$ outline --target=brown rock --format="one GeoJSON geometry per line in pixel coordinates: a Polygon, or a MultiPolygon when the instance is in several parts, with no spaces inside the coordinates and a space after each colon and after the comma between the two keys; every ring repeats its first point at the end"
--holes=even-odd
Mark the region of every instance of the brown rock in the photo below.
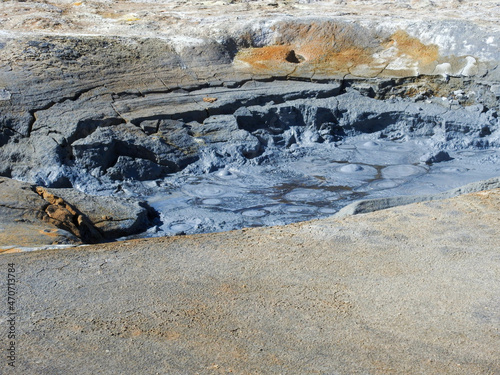
{"type": "Polygon", "coordinates": [[[32,189],[31,185],[10,179],[6,178],[0,178],[0,251],[22,247],[39,247],[60,244],[79,244],[83,242],[69,231],[59,229],[54,222],[50,222],[48,214],[46,210],[50,205],[32,189]]]}
{"type": "Polygon", "coordinates": [[[139,202],[109,197],[95,197],[69,189],[48,189],[41,187],[35,187],[29,184],[6,178],[0,177],[0,252],[18,247],[44,247],[52,245],[67,244],[95,243],[113,239],[117,237],[140,232],[144,230],[149,226],[152,213],[151,209],[139,202]]]}

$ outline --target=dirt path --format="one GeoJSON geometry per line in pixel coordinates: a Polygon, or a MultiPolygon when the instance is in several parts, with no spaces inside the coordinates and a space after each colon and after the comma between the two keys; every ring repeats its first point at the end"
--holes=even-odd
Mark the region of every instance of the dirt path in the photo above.
{"type": "MultiPolygon", "coordinates": [[[[16,317],[16,369],[9,368],[4,357],[1,361],[1,374],[279,374],[500,374],[500,255],[499,251],[500,189],[445,200],[422,203],[337,220],[327,219],[281,227],[251,229],[225,233],[144,240],[60,250],[3,255],[0,259],[0,276],[5,280],[9,263],[15,263],[17,284],[16,317]]],[[[1,327],[6,327],[6,298],[2,297],[1,327]]]]}

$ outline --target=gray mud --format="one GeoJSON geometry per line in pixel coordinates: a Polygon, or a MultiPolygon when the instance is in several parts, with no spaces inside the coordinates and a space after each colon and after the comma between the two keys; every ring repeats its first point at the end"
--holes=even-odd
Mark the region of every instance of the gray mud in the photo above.
{"type": "Polygon", "coordinates": [[[430,147],[423,142],[413,141],[398,142],[381,140],[369,141],[370,137],[355,137],[340,145],[330,144],[296,147],[264,165],[227,167],[218,171],[197,176],[179,174],[160,181],[144,183],[146,189],[151,195],[147,198],[150,204],[161,213],[162,224],[150,230],[149,235],[166,235],[222,231],[246,227],[279,225],[330,216],[356,200],[399,196],[430,195],[456,188],[465,184],[500,175],[499,150],[482,150],[449,152],[452,160],[430,165],[419,162],[419,155],[425,154],[430,147]]]}
{"type": "Polygon", "coordinates": [[[42,186],[75,188],[89,194],[144,199],[160,213],[160,221],[143,236],[156,236],[224,231],[245,227],[279,225],[333,215],[352,201],[395,196],[435,194],[472,182],[499,176],[500,136],[497,98],[489,85],[460,79],[420,78],[407,80],[380,80],[311,82],[286,80],[219,82],[147,93],[109,93],[103,88],[96,88],[34,112],[27,136],[12,135],[0,150],[0,158],[4,161],[2,174],[42,186]],[[438,84],[444,96],[436,96],[428,87],[438,84]]]}

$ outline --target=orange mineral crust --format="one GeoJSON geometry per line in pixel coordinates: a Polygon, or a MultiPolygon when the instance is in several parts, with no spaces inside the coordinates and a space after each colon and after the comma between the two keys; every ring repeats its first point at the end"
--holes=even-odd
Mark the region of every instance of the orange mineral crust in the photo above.
{"type": "Polygon", "coordinates": [[[348,74],[360,76],[373,77],[385,72],[387,75],[398,76],[412,75],[420,73],[429,74],[433,72],[440,59],[439,49],[437,45],[423,43],[417,38],[410,36],[405,30],[399,30],[390,35],[380,35],[368,32],[368,30],[351,24],[332,21],[312,23],[279,23],[271,28],[279,35],[275,39],[274,44],[261,47],[242,49],[236,57],[235,62],[236,66],[243,70],[256,74],[300,75],[305,76],[313,74],[343,75],[348,74]]]}
{"type": "Polygon", "coordinates": [[[402,30],[397,30],[391,37],[388,43],[383,47],[388,48],[395,46],[399,51],[399,55],[405,55],[414,60],[424,64],[428,64],[438,60],[439,56],[439,51],[437,45],[426,45],[416,38],[409,36],[408,33],[402,30]]]}

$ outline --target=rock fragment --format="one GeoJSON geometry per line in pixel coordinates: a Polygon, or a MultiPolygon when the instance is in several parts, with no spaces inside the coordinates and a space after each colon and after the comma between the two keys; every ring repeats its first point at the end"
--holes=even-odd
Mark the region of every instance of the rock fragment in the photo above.
{"type": "Polygon", "coordinates": [[[45,209],[45,215],[42,214],[42,220],[50,223],[59,228],[66,230],[82,240],[84,243],[95,243],[103,241],[104,238],[102,233],[98,230],[97,230],[92,222],[74,206],[66,202],[65,200],[42,187],[36,187],[35,191],[49,204],[45,209]]]}
{"type": "Polygon", "coordinates": [[[425,163],[429,165],[432,164],[450,160],[452,159],[449,154],[445,151],[440,151],[423,155],[420,159],[420,161],[425,163]]]}
{"type": "Polygon", "coordinates": [[[48,246],[56,244],[80,244],[83,242],[69,231],[60,229],[51,222],[42,219],[48,216],[46,210],[49,206],[49,203],[36,193],[31,185],[14,180],[2,177],[0,181],[0,252],[9,249],[23,247],[28,247],[48,246]]]}
{"type": "Polygon", "coordinates": [[[101,234],[103,238],[108,240],[128,235],[136,234],[144,231],[151,226],[156,217],[156,212],[144,202],[133,199],[120,198],[109,196],[93,196],[71,189],[47,189],[47,191],[71,203],[78,208],[82,218],[89,221],[101,234]]]}
{"type": "Polygon", "coordinates": [[[71,244],[94,243],[111,240],[121,236],[133,234],[146,230],[152,224],[156,213],[144,203],[138,201],[108,197],[91,196],[72,189],[48,189],[2,177],[0,181],[0,226],[2,230],[0,234],[0,250],[13,247],[37,247],[61,244],[71,244]]]}

